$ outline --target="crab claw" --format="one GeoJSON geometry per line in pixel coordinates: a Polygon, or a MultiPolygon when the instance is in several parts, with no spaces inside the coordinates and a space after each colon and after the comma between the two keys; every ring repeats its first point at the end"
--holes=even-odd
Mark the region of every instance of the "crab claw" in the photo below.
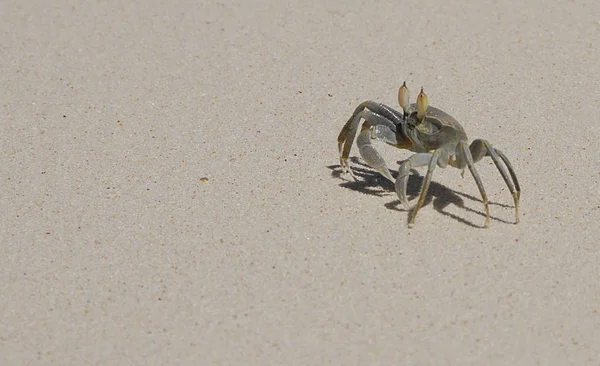
{"type": "Polygon", "coordinates": [[[417,98],[417,117],[419,121],[422,121],[425,117],[428,106],[428,100],[427,96],[424,92],[423,86],[422,88],[421,86],[421,90],[417,98]]]}
{"type": "Polygon", "coordinates": [[[409,101],[410,93],[408,88],[407,87],[405,82],[404,81],[402,85],[399,89],[398,94],[398,98],[399,104],[402,108],[405,116],[409,114],[409,101]]]}

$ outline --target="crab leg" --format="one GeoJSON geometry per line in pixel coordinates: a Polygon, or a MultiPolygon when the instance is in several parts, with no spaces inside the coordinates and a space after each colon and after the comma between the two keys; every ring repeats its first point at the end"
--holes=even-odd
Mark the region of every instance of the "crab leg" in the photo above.
{"type": "Polygon", "coordinates": [[[519,218],[518,214],[520,193],[520,186],[513,168],[508,159],[501,151],[494,148],[491,145],[487,140],[477,139],[472,142],[469,148],[475,164],[485,156],[490,156],[506,184],[514,200],[516,219],[515,223],[519,223],[519,218]],[[504,162],[509,172],[513,182],[511,182],[505,169],[499,162],[499,157],[504,162]]]}
{"type": "Polygon", "coordinates": [[[366,119],[372,126],[381,125],[386,126],[391,130],[395,132],[396,129],[394,121],[399,124],[401,117],[393,109],[381,104],[370,101],[367,101],[359,105],[342,129],[338,137],[338,147],[340,155],[340,164],[344,173],[349,172],[356,181],[356,179],[351,170],[347,161],[358,128],[360,123],[361,119],[366,119]]]}
{"type": "Polygon", "coordinates": [[[503,161],[507,167],[510,174],[513,180],[515,186],[517,198],[518,200],[520,197],[520,191],[521,191],[519,183],[513,168],[510,162],[503,152],[497,149],[493,149],[496,153],[503,161]]]}
{"type": "MultiPolygon", "coordinates": [[[[413,155],[413,156],[424,155],[431,155],[428,164],[428,170],[426,174],[425,178],[422,184],[420,193],[418,201],[412,212],[411,217],[409,223],[409,228],[413,226],[419,209],[420,209],[423,204],[431,181],[433,173],[438,162],[440,156],[440,152],[441,151],[437,150],[432,153],[426,154],[422,153],[413,155]]],[[[420,157],[414,160],[423,159],[420,157]]],[[[402,163],[401,170],[402,166],[406,163],[402,163]]]]}
{"type": "Polygon", "coordinates": [[[479,175],[474,165],[474,161],[473,157],[469,148],[465,142],[460,142],[457,150],[457,154],[460,155],[461,160],[465,162],[471,173],[477,185],[481,195],[485,208],[486,218],[484,226],[485,228],[489,227],[490,217],[489,211],[488,198],[484,188],[483,184],[479,175]]]}

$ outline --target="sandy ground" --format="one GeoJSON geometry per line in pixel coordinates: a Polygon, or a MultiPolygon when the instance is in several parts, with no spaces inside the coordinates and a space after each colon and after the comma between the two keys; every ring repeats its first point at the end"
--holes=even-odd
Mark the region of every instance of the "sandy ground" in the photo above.
{"type": "MultiPolygon", "coordinates": [[[[549,1],[392,1],[374,3],[302,1],[177,2],[141,1],[5,1],[0,4],[0,201],[3,207],[0,223],[0,365],[328,365],[600,365],[600,160],[597,147],[600,136],[600,2],[591,0],[549,1]],[[473,179],[452,168],[436,170],[428,198],[413,229],[407,229],[408,212],[399,204],[394,188],[352,150],[350,162],[360,181],[341,175],[335,137],[358,103],[370,99],[397,106],[396,92],[405,79],[415,96],[423,84],[432,103],[460,120],[470,138],[485,137],[511,159],[522,185],[520,224],[514,225],[514,208],[509,190],[488,158],[477,165],[491,201],[491,227],[483,229],[484,207],[473,179]]],[[[392,170],[412,153],[377,144],[392,170]]],[[[426,170],[411,175],[408,192],[413,205],[426,170]]]]}

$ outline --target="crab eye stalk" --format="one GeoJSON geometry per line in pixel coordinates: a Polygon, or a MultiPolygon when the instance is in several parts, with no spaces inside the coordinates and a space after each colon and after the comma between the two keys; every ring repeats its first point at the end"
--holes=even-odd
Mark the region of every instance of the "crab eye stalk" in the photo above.
{"type": "Polygon", "coordinates": [[[423,86],[417,98],[417,117],[419,121],[421,121],[425,118],[427,109],[428,107],[428,98],[426,94],[424,93],[423,86]]]}
{"type": "Polygon", "coordinates": [[[399,88],[398,97],[399,104],[402,108],[404,112],[404,116],[407,116],[409,113],[409,101],[410,93],[408,88],[407,87],[405,82],[403,82],[403,85],[399,88]]]}

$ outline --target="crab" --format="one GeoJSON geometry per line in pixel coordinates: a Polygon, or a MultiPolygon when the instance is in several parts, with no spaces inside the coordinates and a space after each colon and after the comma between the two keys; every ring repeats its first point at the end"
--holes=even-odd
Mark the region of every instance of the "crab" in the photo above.
{"type": "Polygon", "coordinates": [[[482,197],[486,217],[484,227],[489,227],[490,218],[488,198],[480,177],[475,167],[476,163],[486,156],[490,157],[504,180],[513,198],[515,210],[515,224],[519,223],[519,211],[520,187],[515,171],[505,154],[491,145],[486,139],[476,139],[468,146],[468,136],[458,121],[445,112],[428,104],[428,98],[422,87],[415,103],[409,104],[409,91],[405,81],[398,91],[398,100],[403,112],[397,111],[383,104],[371,101],[361,103],[343,127],[338,136],[338,146],[342,171],[357,180],[348,163],[348,159],[359,125],[364,120],[356,140],[360,154],[366,163],[380,173],[395,185],[395,190],[401,203],[410,211],[406,193],[410,169],[427,166],[428,170],[421,187],[418,201],[411,214],[408,226],[413,227],[418,212],[424,202],[436,166],[443,168],[449,166],[462,170],[463,177],[466,167],[470,170],[482,197]],[[406,149],[416,153],[400,163],[397,178],[393,178],[383,158],[371,142],[377,140],[402,149],[406,149]],[[500,159],[508,170],[501,164],[500,159]]]}

